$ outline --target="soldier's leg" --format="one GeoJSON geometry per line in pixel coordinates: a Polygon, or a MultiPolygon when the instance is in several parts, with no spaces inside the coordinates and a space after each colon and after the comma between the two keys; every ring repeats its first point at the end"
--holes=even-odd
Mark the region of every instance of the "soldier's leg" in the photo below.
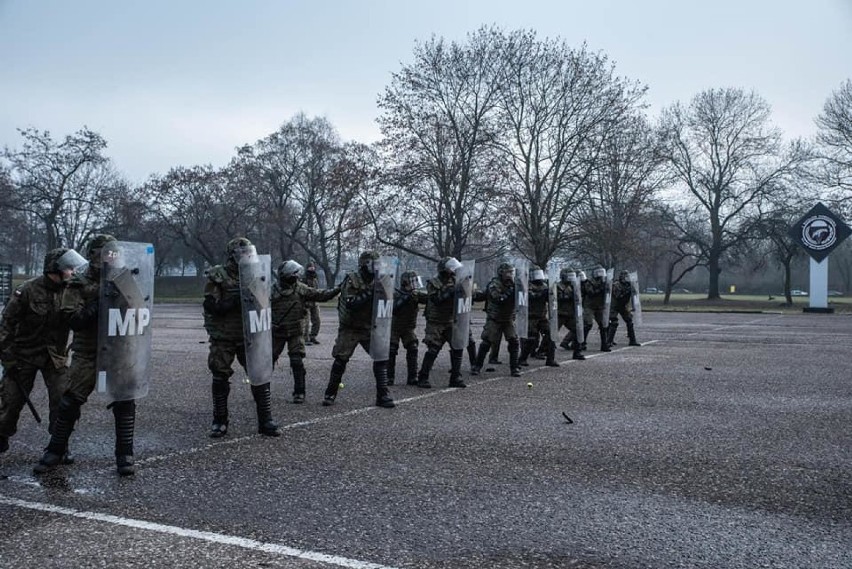
{"type": "Polygon", "coordinates": [[[68,379],[65,391],[61,397],[50,440],[40,461],[33,469],[34,473],[39,474],[49,471],[60,464],[67,452],[69,440],[75,425],[81,414],[80,409],[94,389],[97,372],[95,358],[77,353],[74,357],[68,373],[68,379]]]}
{"type": "Polygon", "coordinates": [[[630,311],[625,310],[623,316],[626,325],[629,341],[629,346],[641,346],[641,344],[637,341],[636,336],[632,314],[630,311]]]}
{"type": "Polygon", "coordinates": [[[471,369],[471,375],[479,375],[484,364],[486,357],[490,351],[493,342],[499,341],[501,331],[491,320],[487,320],[481,336],[481,341],[479,346],[475,365],[471,369]]]}
{"type": "Polygon", "coordinates": [[[418,361],[418,340],[415,332],[412,330],[406,332],[402,337],[402,344],[406,352],[406,373],[407,371],[406,381],[407,385],[414,385],[417,383],[418,361]]]}
{"type": "Polygon", "coordinates": [[[556,361],[555,355],[556,351],[556,345],[551,337],[550,332],[549,320],[542,320],[540,323],[539,328],[541,335],[541,347],[539,349],[544,351],[545,357],[546,358],[545,365],[549,367],[559,367],[560,364],[556,361]]]}
{"type": "Polygon", "coordinates": [[[451,369],[450,374],[449,387],[458,388],[463,388],[467,387],[465,383],[461,378],[461,367],[464,351],[463,349],[451,349],[450,353],[451,369]]]}
{"type": "Polygon", "coordinates": [[[399,349],[400,338],[398,333],[394,333],[392,332],[390,341],[389,354],[387,365],[387,384],[390,386],[394,385],[395,379],[395,374],[396,360],[399,349]]]}
{"type": "Polygon", "coordinates": [[[595,320],[598,327],[601,344],[600,351],[605,352],[610,352],[611,348],[609,347],[607,326],[608,322],[604,320],[603,310],[596,310],[594,313],[595,320]]]}
{"type": "Polygon", "coordinates": [[[614,308],[612,308],[610,314],[607,332],[607,343],[611,346],[615,345],[615,335],[619,324],[618,317],[618,311],[614,308]]]}
{"type": "Polygon", "coordinates": [[[524,367],[529,366],[528,359],[530,355],[533,351],[536,344],[537,344],[537,340],[530,338],[520,339],[520,355],[518,361],[518,365],[524,367]]]}
{"type": "Polygon", "coordinates": [[[373,361],[373,370],[376,386],[376,406],[384,408],[394,408],[395,404],[389,393],[387,382],[387,361],[373,361]]]}
{"type": "Polygon", "coordinates": [[[312,344],[319,344],[317,337],[320,330],[321,321],[320,318],[320,312],[319,308],[315,303],[310,309],[310,318],[311,326],[309,338],[312,344]]]}
{"type": "MultiPolygon", "coordinates": [[[[41,370],[42,376],[48,392],[49,408],[49,419],[48,432],[52,433],[57,416],[62,395],[67,388],[68,380],[68,369],[65,365],[59,368],[55,367],[52,360],[48,358],[47,362],[41,370]]],[[[74,464],[74,458],[69,448],[63,458],[63,464],[74,464]]]]}
{"type": "Polygon", "coordinates": [[[489,364],[498,365],[503,364],[499,359],[499,355],[501,340],[502,337],[497,337],[496,341],[492,341],[490,351],[488,362],[489,364]]]}
{"type": "Polygon", "coordinates": [[[322,405],[329,406],[334,404],[347,364],[350,358],[359,342],[358,336],[347,330],[340,329],[332,351],[332,355],[334,359],[330,372],[329,379],[324,395],[322,405]]]}
{"type": "Polygon", "coordinates": [[[208,367],[212,374],[212,380],[211,389],[213,405],[213,419],[211,424],[209,436],[213,438],[221,438],[227,434],[229,421],[228,406],[228,400],[230,389],[230,378],[233,374],[232,364],[237,354],[238,346],[233,342],[215,340],[211,339],[208,356],[208,367]]]}
{"type": "Polygon", "coordinates": [[[305,350],[304,336],[297,336],[288,338],[288,353],[291,370],[293,374],[294,383],[292,397],[292,402],[296,404],[301,404],[305,402],[306,380],[306,369],[304,364],[305,350]]]}
{"type": "Polygon", "coordinates": [[[477,353],[476,348],[476,344],[473,338],[472,330],[469,330],[469,341],[467,345],[467,351],[469,362],[471,368],[475,365],[477,353]]]}
{"type": "MultiPolygon", "coordinates": [[[[561,342],[559,346],[566,350],[571,349],[571,328],[569,324],[571,319],[563,315],[558,315],[558,330],[561,330],[564,326],[568,330],[565,336],[561,342]]],[[[554,338],[554,342],[555,340],[558,338],[554,338]]]]}
{"type": "Polygon", "coordinates": [[[520,340],[517,334],[514,323],[502,324],[502,329],[507,341],[509,355],[510,375],[513,377],[519,377],[520,375],[519,355],[520,347],[520,340]]]}
{"type": "Polygon", "coordinates": [[[572,333],[572,331],[576,330],[576,321],[573,317],[566,320],[566,324],[569,329],[569,334],[565,337],[570,339],[570,348],[572,351],[572,359],[577,360],[585,360],[585,357],[582,353],[582,344],[580,343],[576,333],[572,333]]]}
{"type": "Polygon", "coordinates": [[[258,433],[267,436],[276,437],[281,435],[281,431],[279,427],[272,417],[271,384],[268,382],[261,385],[251,385],[251,392],[256,405],[256,409],[258,425],[258,433]]]}
{"type": "Polygon", "coordinates": [[[26,403],[26,397],[31,393],[37,371],[37,367],[21,362],[14,366],[4,367],[4,377],[0,385],[0,453],[5,452],[9,447],[8,441],[16,432],[21,412],[26,403]]]}
{"type": "Polygon", "coordinates": [[[442,325],[427,322],[424,339],[423,341],[427,346],[418,375],[417,386],[423,388],[432,388],[429,378],[431,370],[444,343],[445,339],[442,333],[442,325]]]}
{"type": "Polygon", "coordinates": [[[133,449],[136,409],[135,400],[113,402],[111,406],[115,421],[115,452],[117,471],[119,475],[125,476],[135,474],[134,453],[133,449]]]}
{"type": "Polygon", "coordinates": [[[313,341],[310,338],[310,321],[309,316],[306,315],[301,321],[302,335],[306,340],[306,345],[313,345],[313,341]]]}

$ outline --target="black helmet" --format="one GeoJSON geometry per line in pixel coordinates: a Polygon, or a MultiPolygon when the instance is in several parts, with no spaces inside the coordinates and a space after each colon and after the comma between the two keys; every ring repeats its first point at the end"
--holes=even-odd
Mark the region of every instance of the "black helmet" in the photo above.
{"type": "Polygon", "coordinates": [[[279,279],[283,279],[288,277],[293,278],[298,278],[302,274],[303,268],[299,263],[293,260],[289,260],[279,266],[277,271],[279,279]]]}

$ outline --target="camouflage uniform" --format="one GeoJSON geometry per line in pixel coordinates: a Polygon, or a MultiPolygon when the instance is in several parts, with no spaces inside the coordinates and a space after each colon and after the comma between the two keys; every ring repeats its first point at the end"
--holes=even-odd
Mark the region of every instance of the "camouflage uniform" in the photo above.
{"type": "MultiPolygon", "coordinates": [[[[69,281],[62,298],[61,309],[73,332],[71,347],[73,353],[66,386],[61,397],[51,438],[44,455],[34,469],[37,475],[57,466],[67,451],[68,441],[75,425],[81,414],[81,408],[95,388],[97,376],[98,321],[101,273],[101,251],[105,244],[116,241],[112,235],[101,234],[92,238],[87,247],[88,269],[84,274],[79,274],[69,281]]],[[[135,399],[110,403],[115,422],[115,455],[118,474],[128,475],[135,474],[133,442],[135,426],[136,408],[135,399]]]]}
{"type": "MultiPolygon", "coordinates": [[[[303,336],[308,345],[315,344],[319,344],[317,337],[319,332],[321,323],[320,316],[320,312],[317,303],[323,301],[311,300],[305,299],[305,311],[303,336]]],[[[313,264],[308,264],[302,282],[308,287],[312,289],[319,289],[319,280],[316,268],[313,264]]]]}
{"type": "MultiPolygon", "coordinates": [[[[329,406],[335,403],[341,381],[347,365],[358,344],[369,353],[373,318],[374,276],[374,263],[379,257],[378,252],[366,251],[359,256],[359,270],[347,274],[340,286],[341,291],[338,301],[339,329],[332,353],[334,359],[322,405],[329,406]]],[[[391,408],[395,406],[387,386],[387,361],[373,361],[373,371],[376,384],[376,406],[391,408]]]]}
{"type": "Polygon", "coordinates": [[[618,316],[620,315],[624,321],[627,329],[630,346],[641,346],[636,337],[632,312],[632,286],[628,279],[628,275],[627,271],[621,271],[617,280],[613,283],[611,307],[609,317],[608,340],[608,344],[612,345],[618,325],[618,316]]]}
{"type": "Polygon", "coordinates": [[[520,376],[519,355],[519,340],[515,326],[516,302],[514,275],[514,267],[504,262],[498,268],[498,275],[489,282],[487,289],[486,312],[486,323],[481,336],[481,342],[478,350],[476,366],[471,370],[471,375],[477,375],[480,371],[492,344],[498,341],[502,334],[507,340],[510,363],[510,375],[515,376],[520,376]]]}
{"type": "MultiPolygon", "coordinates": [[[[437,266],[438,274],[427,282],[427,297],[425,313],[426,321],[425,333],[423,342],[427,346],[418,375],[417,386],[423,388],[431,388],[429,377],[435,361],[444,343],[451,344],[453,333],[457,287],[455,273],[462,265],[454,257],[445,257],[439,261],[437,266]]],[[[462,388],[467,386],[461,378],[460,370],[463,350],[450,347],[451,368],[449,386],[462,388]]]]}
{"type": "Polygon", "coordinates": [[[576,325],[576,319],[574,293],[572,282],[567,278],[574,272],[563,268],[560,274],[560,281],[557,285],[557,306],[558,322],[557,331],[563,327],[567,328],[568,332],[560,345],[564,348],[573,350],[573,359],[578,360],[584,360],[585,358],[582,354],[581,346],[575,335],[576,325]]]}
{"type": "Polygon", "coordinates": [[[528,295],[528,312],[529,316],[528,323],[528,338],[522,342],[519,365],[526,366],[529,356],[535,352],[540,336],[546,357],[546,365],[552,367],[558,367],[559,364],[555,361],[555,344],[550,337],[550,331],[548,311],[549,285],[543,278],[543,274],[537,276],[536,272],[541,273],[541,269],[532,269],[528,295]]]}
{"type": "Polygon", "coordinates": [[[426,294],[417,290],[412,284],[414,280],[418,278],[416,272],[411,271],[401,274],[401,287],[395,290],[394,301],[393,319],[391,331],[388,370],[388,385],[393,385],[395,381],[395,368],[400,342],[406,351],[407,385],[416,385],[417,379],[418,339],[415,332],[420,305],[426,304],[427,298],[426,294]]]}
{"type": "Polygon", "coordinates": [[[4,378],[0,385],[0,453],[8,449],[8,439],[16,433],[20,414],[33,388],[37,372],[41,372],[48,393],[49,403],[49,430],[52,434],[61,396],[65,388],[67,365],[68,322],[60,315],[61,298],[65,285],[61,280],[57,282],[46,274],[49,268],[46,261],[45,274],[25,282],[15,290],[0,318],[0,355],[4,368],[4,378]]]}
{"type": "Polygon", "coordinates": [[[595,268],[592,279],[588,279],[582,282],[582,294],[584,309],[584,334],[587,338],[592,326],[592,317],[598,326],[601,343],[601,351],[609,353],[610,349],[607,340],[607,328],[609,320],[609,315],[604,313],[606,298],[605,270],[602,268],[595,268]]]}
{"type": "MultiPolygon", "coordinates": [[[[205,285],[203,307],[204,325],[209,337],[208,367],[212,375],[213,418],[209,435],[213,438],[219,438],[227,434],[229,421],[228,400],[230,389],[230,378],[234,373],[232,366],[235,358],[245,370],[246,360],[240,292],[239,255],[254,249],[250,241],[244,238],[235,238],[228,242],[226,249],[226,264],[213,266],[207,273],[207,281],[205,285]]],[[[282,433],[272,418],[270,383],[250,386],[256,405],[259,433],[268,436],[278,436],[282,433]]]]}
{"type": "Polygon", "coordinates": [[[340,288],[328,289],[317,289],[297,280],[301,266],[293,260],[279,266],[278,277],[272,289],[271,297],[273,344],[273,361],[276,362],[286,346],[294,379],[293,403],[303,403],[305,399],[306,371],[303,360],[305,356],[305,339],[303,335],[303,314],[308,303],[314,304],[332,299],[340,292],[340,288]]]}

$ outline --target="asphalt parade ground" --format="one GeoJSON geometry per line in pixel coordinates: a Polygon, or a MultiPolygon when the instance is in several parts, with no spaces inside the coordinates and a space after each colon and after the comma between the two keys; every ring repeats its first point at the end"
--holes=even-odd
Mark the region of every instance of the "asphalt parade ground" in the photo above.
{"type": "MultiPolygon", "coordinates": [[[[38,478],[31,471],[47,441],[46,427],[37,425],[25,409],[10,449],[0,459],[0,567],[67,568],[111,567],[200,568],[607,568],[851,568],[852,553],[852,316],[799,314],[647,313],[638,332],[642,347],[629,347],[622,324],[614,351],[603,354],[593,332],[585,362],[571,361],[570,352],[559,350],[560,368],[546,368],[535,359],[520,378],[510,378],[506,362],[474,378],[463,365],[467,389],[447,389],[449,358],[444,350],[433,370],[431,391],[404,385],[404,357],[399,359],[395,409],[376,409],[370,360],[362,350],[350,361],[336,406],[321,407],[337,325],[334,310],[324,310],[320,345],[309,346],[307,404],[289,404],[292,381],[286,359],[277,367],[273,386],[274,414],[285,434],[275,440],[257,435],[254,405],[241,370],[233,377],[229,436],[215,441],[207,437],[212,412],[206,338],[198,306],[156,305],[154,316],[154,372],[150,394],[138,403],[136,477],[118,478],[113,464],[113,417],[94,393],[70,442],[77,462],[38,478]]],[[[33,399],[46,418],[45,388],[37,383],[33,399]]],[[[480,311],[473,320],[477,334],[485,318],[480,311]]]]}

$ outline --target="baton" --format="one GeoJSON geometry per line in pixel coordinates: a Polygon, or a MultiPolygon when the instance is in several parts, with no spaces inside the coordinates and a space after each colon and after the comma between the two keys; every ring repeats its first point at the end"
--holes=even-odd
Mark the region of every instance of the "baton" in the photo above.
{"type": "Polygon", "coordinates": [[[42,422],[41,418],[32,402],[31,401],[28,394],[21,385],[17,377],[13,376],[12,380],[24,396],[26,403],[30,410],[33,416],[38,423],[42,422]]]}

